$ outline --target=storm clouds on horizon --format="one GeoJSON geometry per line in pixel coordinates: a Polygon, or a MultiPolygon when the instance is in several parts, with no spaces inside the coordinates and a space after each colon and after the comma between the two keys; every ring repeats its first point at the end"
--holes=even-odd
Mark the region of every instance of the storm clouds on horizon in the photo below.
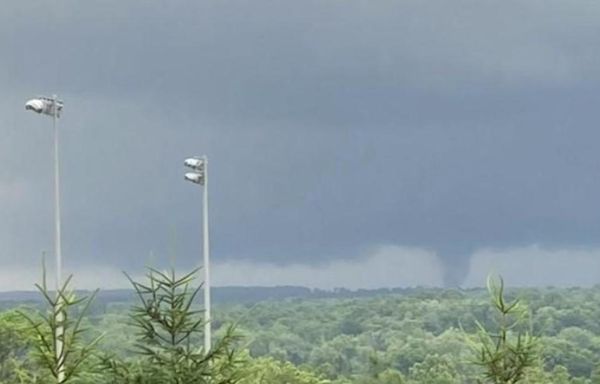
{"type": "MultiPolygon", "coordinates": [[[[264,266],[265,275],[290,267],[280,275],[306,285],[327,286],[336,267],[354,274],[361,262],[383,269],[381,260],[398,260],[397,268],[415,266],[423,278],[410,284],[472,284],[488,266],[504,260],[548,260],[547,280],[563,284],[592,283],[600,241],[600,130],[598,126],[600,83],[600,3],[440,1],[371,2],[367,1],[237,2],[148,1],[141,7],[121,1],[41,1],[4,3],[0,21],[0,163],[0,260],[7,271],[38,267],[41,251],[52,249],[51,121],[24,111],[24,101],[33,95],[57,93],[66,101],[61,122],[65,265],[77,271],[92,268],[139,270],[149,263],[195,266],[200,250],[200,191],[183,182],[183,157],[207,153],[211,166],[211,239],[214,262],[238,271],[233,283],[261,283],[242,271],[264,266]],[[579,259],[580,268],[570,266],[579,259]]],[[[354,286],[392,285],[395,277],[373,274],[354,286]]],[[[407,284],[412,276],[398,273],[398,286],[407,284]]]]}

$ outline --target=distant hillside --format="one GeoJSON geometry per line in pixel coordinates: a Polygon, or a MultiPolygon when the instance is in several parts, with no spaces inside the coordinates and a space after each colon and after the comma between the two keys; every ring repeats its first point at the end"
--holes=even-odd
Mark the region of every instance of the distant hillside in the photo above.
{"type": "MultiPolygon", "coordinates": [[[[279,300],[299,298],[340,298],[367,297],[390,293],[413,293],[415,289],[411,288],[378,289],[372,290],[350,290],[342,288],[331,290],[312,289],[307,287],[293,286],[257,287],[227,286],[229,287],[216,287],[212,289],[213,304],[252,303],[270,300],[279,300]]],[[[0,308],[7,308],[25,304],[35,304],[41,302],[41,295],[35,291],[11,291],[9,292],[0,292],[0,308]]],[[[101,303],[129,302],[135,300],[135,293],[128,289],[118,289],[116,290],[101,290],[97,297],[96,302],[101,303]]],[[[91,291],[78,291],[78,295],[87,295],[91,291]]]]}
{"type": "MultiPolygon", "coordinates": [[[[213,300],[217,302],[254,302],[275,299],[282,299],[298,297],[309,297],[312,293],[311,289],[303,287],[282,286],[280,287],[216,287],[212,289],[213,300]]],[[[11,291],[9,292],[0,292],[0,302],[37,302],[41,300],[40,294],[35,291],[11,291]]],[[[100,301],[117,302],[125,302],[133,300],[135,295],[134,290],[124,289],[118,289],[114,290],[101,290],[96,299],[100,301]]],[[[76,291],[80,295],[85,295],[90,293],[90,291],[76,291]]]]}

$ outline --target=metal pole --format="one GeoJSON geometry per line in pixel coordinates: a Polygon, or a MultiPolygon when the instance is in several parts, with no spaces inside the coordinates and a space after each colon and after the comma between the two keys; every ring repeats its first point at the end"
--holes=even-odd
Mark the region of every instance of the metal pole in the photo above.
{"type": "Polygon", "coordinates": [[[204,176],[203,208],[203,248],[204,270],[204,304],[205,308],[204,317],[205,322],[204,329],[204,348],[205,354],[208,354],[211,348],[211,317],[210,284],[209,244],[208,208],[208,165],[207,156],[203,156],[204,176]]]}
{"type": "Polygon", "coordinates": [[[61,272],[62,268],[61,228],[60,199],[60,178],[59,155],[59,135],[57,122],[58,114],[58,109],[57,96],[53,94],[53,116],[54,138],[54,167],[55,201],[55,245],[56,267],[56,283],[57,299],[56,318],[58,325],[56,332],[56,346],[57,374],[58,383],[62,383],[65,379],[64,364],[63,342],[62,339],[64,331],[62,324],[64,320],[62,304],[62,300],[58,293],[61,288],[62,282],[61,272]]]}

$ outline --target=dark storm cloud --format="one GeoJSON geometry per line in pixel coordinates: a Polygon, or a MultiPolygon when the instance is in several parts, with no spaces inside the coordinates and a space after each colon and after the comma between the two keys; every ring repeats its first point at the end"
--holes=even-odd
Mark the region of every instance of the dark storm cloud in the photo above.
{"type": "Polygon", "coordinates": [[[70,264],[110,263],[125,268],[145,264],[152,249],[162,257],[172,249],[188,264],[198,248],[200,193],[182,182],[182,156],[207,153],[211,160],[211,208],[215,253],[219,258],[289,263],[309,263],[354,257],[373,246],[388,243],[436,250],[449,265],[448,281],[459,279],[467,267],[467,255],[481,247],[597,245],[600,233],[598,121],[600,6],[593,3],[533,2],[371,2],[367,1],[245,2],[13,2],[5,4],[0,19],[1,126],[3,134],[0,159],[6,167],[0,172],[3,260],[18,254],[31,263],[42,249],[51,249],[50,122],[24,113],[23,100],[39,92],[59,92],[66,101],[63,134],[65,244],[70,264]]]}

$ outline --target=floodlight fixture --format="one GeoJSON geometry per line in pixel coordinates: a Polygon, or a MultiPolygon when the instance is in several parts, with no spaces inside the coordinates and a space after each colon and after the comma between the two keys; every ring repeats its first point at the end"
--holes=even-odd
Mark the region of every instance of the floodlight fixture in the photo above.
{"type": "Polygon", "coordinates": [[[204,166],[204,160],[200,158],[189,158],[184,161],[184,165],[195,170],[199,171],[203,170],[204,166]]]}
{"type": "Polygon", "coordinates": [[[195,183],[195,184],[204,185],[204,177],[202,174],[193,172],[187,172],[189,173],[185,173],[184,178],[189,181],[195,183]]]}
{"type": "Polygon", "coordinates": [[[30,110],[39,114],[43,114],[51,116],[60,117],[64,104],[62,101],[55,98],[52,98],[41,96],[36,97],[36,98],[28,100],[25,105],[25,110],[30,110]]]}

